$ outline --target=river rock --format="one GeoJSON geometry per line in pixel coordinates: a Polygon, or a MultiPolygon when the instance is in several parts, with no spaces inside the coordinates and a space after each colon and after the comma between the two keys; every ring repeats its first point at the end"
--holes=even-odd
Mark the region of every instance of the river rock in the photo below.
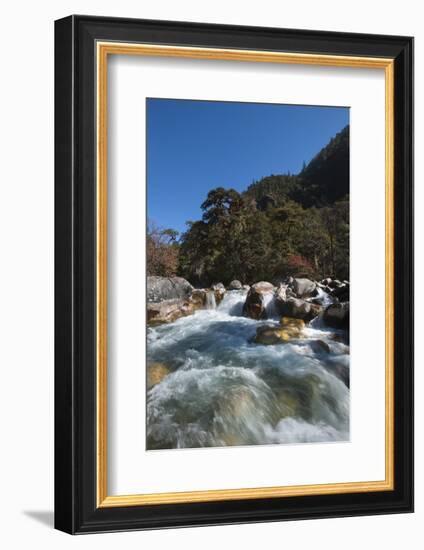
{"type": "Polygon", "coordinates": [[[332,296],[337,298],[340,302],[348,302],[350,298],[350,288],[349,283],[342,283],[339,287],[332,289],[331,294],[332,296]]]}
{"type": "Polygon", "coordinates": [[[206,306],[207,294],[208,291],[205,289],[194,289],[191,295],[191,300],[195,306],[201,308],[206,306]]]}
{"type": "Polygon", "coordinates": [[[326,353],[330,353],[331,350],[329,344],[323,340],[318,339],[316,340],[311,340],[310,345],[311,349],[316,353],[322,353],[322,352],[326,353]]]}
{"type": "Polygon", "coordinates": [[[316,283],[306,278],[294,278],[291,285],[296,295],[300,298],[304,298],[313,296],[316,291],[316,283]]]}
{"type": "Polygon", "coordinates": [[[275,298],[277,302],[279,302],[283,303],[288,299],[290,290],[288,286],[280,282],[277,288],[274,293],[275,298]]]}
{"type": "Polygon", "coordinates": [[[299,319],[293,319],[291,320],[287,320],[284,326],[264,326],[258,327],[254,341],[256,343],[266,345],[273,345],[286,343],[294,339],[302,338],[302,327],[297,323],[299,319]]]}
{"type": "Polygon", "coordinates": [[[286,328],[290,328],[295,329],[298,331],[302,331],[305,327],[305,322],[301,319],[299,319],[291,317],[282,317],[280,321],[280,325],[286,328]]]}
{"type": "Polygon", "coordinates": [[[214,283],[211,287],[212,290],[216,291],[217,290],[221,290],[219,291],[225,292],[226,290],[225,285],[224,287],[223,283],[219,282],[220,283],[214,283]]]}
{"type": "Polygon", "coordinates": [[[173,322],[181,317],[189,315],[197,309],[196,304],[189,300],[176,299],[172,300],[166,300],[157,303],[153,302],[147,304],[147,322],[151,325],[158,325],[173,322]]]}
{"type": "Polygon", "coordinates": [[[333,304],[327,307],[324,312],[323,317],[324,322],[329,326],[333,328],[345,329],[349,329],[349,301],[344,303],[339,303],[333,304]]]}
{"type": "Polygon", "coordinates": [[[252,285],[247,295],[245,303],[243,307],[243,313],[244,315],[253,319],[257,319],[265,318],[266,314],[266,310],[265,309],[268,302],[274,298],[274,292],[275,288],[270,282],[262,281],[252,285]]]}
{"type": "Polygon", "coordinates": [[[240,290],[243,288],[242,283],[238,280],[235,280],[231,281],[228,287],[228,290],[240,290]]]}
{"type": "Polygon", "coordinates": [[[277,302],[281,316],[292,317],[297,319],[301,319],[307,322],[318,316],[322,309],[318,304],[314,304],[297,298],[290,297],[284,302],[277,302]]]}
{"type": "Polygon", "coordinates": [[[165,300],[186,299],[190,297],[193,290],[192,286],[186,279],[179,277],[171,277],[149,276],[147,278],[147,301],[155,303],[161,302],[165,300]]]}
{"type": "Polygon", "coordinates": [[[248,291],[250,290],[250,285],[244,284],[242,287],[243,290],[248,291]]]}
{"type": "Polygon", "coordinates": [[[291,288],[288,284],[280,283],[279,284],[274,293],[274,297],[276,304],[276,308],[281,308],[284,303],[290,298],[296,298],[295,294],[291,288]]]}
{"type": "Polygon", "coordinates": [[[208,289],[195,289],[192,294],[190,300],[193,304],[195,309],[200,309],[204,308],[209,309],[214,309],[216,306],[216,300],[215,291],[208,289]]]}
{"type": "Polygon", "coordinates": [[[158,362],[154,362],[147,365],[147,385],[148,389],[161,382],[165,376],[169,375],[169,368],[163,363],[158,362]]]}

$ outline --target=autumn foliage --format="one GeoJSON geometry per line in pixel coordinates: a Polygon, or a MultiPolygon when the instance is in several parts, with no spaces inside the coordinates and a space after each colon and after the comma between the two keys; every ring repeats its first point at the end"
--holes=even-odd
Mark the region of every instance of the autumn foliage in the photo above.
{"type": "Polygon", "coordinates": [[[169,229],[162,229],[149,222],[147,230],[146,247],[147,275],[172,276],[176,275],[178,264],[178,246],[176,242],[177,232],[169,229]]]}

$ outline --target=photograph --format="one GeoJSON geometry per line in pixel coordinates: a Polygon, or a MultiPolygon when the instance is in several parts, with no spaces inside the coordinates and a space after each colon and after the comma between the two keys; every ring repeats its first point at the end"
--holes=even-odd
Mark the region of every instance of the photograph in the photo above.
{"type": "MultiPolygon", "coordinates": [[[[54,210],[54,307],[29,308],[50,316],[55,339],[36,333],[46,322],[30,322],[33,336],[54,346],[54,401],[49,405],[44,392],[53,390],[53,377],[28,356],[28,382],[22,386],[22,369],[7,369],[20,375],[12,386],[34,394],[35,412],[41,399],[49,410],[39,419],[50,451],[54,437],[54,508],[48,517],[55,530],[70,534],[113,533],[113,539],[152,529],[152,536],[169,537],[157,530],[174,529],[172,539],[202,525],[216,534],[221,526],[234,525],[238,545],[243,524],[259,523],[284,521],[289,544],[308,547],[324,540],[321,520],[332,521],[334,540],[346,540],[346,521],[366,522],[389,548],[403,546],[405,533],[416,534],[421,523],[412,517],[383,519],[382,515],[414,512],[414,31],[419,35],[419,18],[401,10],[381,18],[381,10],[353,11],[291,9],[257,10],[251,17],[229,4],[219,17],[203,18],[179,5],[155,14],[134,12],[98,15],[56,14],[54,44],[42,80],[51,84],[54,74],[54,210]],[[54,435],[48,417],[54,412],[54,435]]],[[[9,232],[18,223],[25,244],[45,222],[48,231],[34,240],[53,244],[52,219],[41,215],[33,196],[53,214],[50,187],[25,177],[28,198],[15,183],[18,165],[30,174],[38,160],[31,157],[27,163],[12,162],[8,187],[16,192],[18,208],[10,208],[9,232]],[[30,230],[20,221],[34,217],[30,230]]],[[[41,105],[51,108],[53,96],[34,86],[35,101],[21,103],[41,120],[30,128],[53,130],[41,105]]],[[[36,247],[15,246],[10,270],[19,284],[26,276],[36,247]]],[[[27,500],[19,522],[9,522],[9,498],[5,518],[12,532],[31,533],[23,522],[43,517],[27,500]]],[[[21,62],[10,73],[23,83],[44,65],[21,62]]],[[[53,466],[42,454],[34,480],[51,491],[40,472],[53,466]]],[[[10,345],[12,367],[25,340],[18,318],[20,342],[10,345]]],[[[11,292],[10,326],[23,309],[16,306],[16,293],[11,292]]],[[[31,140],[43,160],[49,138],[31,140]]],[[[357,547],[364,530],[353,529],[349,541],[357,547]]],[[[44,25],[38,16],[26,18],[38,31],[44,25]]],[[[28,414],[22,409],[19,433],[28,425],[28,414]]],[[[26,439],[20,452],[41,446],[26,439]]],[[[16,391],[6,410],[16,412],[16,391]]],[[[50,289],[53,279],[43,275],[41,283],[50,289]]],[[[16,137],[16,110],[9,109],[16,137]]],[[[262,525],[254,543],[264,544],[262,525]]],[[[41,285],[36,283],[32,294],[39,299],[41,285]]],[[[47,44],[52,34],[37,32],[47,44]]],[[[207,536],[211,548],[222,542],[207,536]]],[[[194,547],[206,542],[200,534],[194,547]]]]}
{"type": "Polygon", "coordinates": [[[346,106],[295,105],[148,97],[146,101],[146,321],[146,391],[146,450],[289,444],[337,443],[350,441],[350,342],[349,335],[350,257],[349,202],[350,189],[349,158],[350,108],[346,106]]]}

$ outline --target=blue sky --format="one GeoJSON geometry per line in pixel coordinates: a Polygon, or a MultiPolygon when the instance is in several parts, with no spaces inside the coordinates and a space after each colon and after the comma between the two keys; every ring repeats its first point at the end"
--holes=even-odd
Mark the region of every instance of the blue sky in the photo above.
{"type": "Polygon", "coordinates": [[[331,138],[349,122],[349,109],[341,107],[327,107],[160,99],[147,99],[147,180],[148,218],[161,227],[169,227],[181,232],[186,229],[185,221],[200,219],[202,213],[200,207],[210,189],[216,187],[233,188],[242,192],[252,181],[271,174],[298,173],[304,161],[308,163],[331,138]]]}

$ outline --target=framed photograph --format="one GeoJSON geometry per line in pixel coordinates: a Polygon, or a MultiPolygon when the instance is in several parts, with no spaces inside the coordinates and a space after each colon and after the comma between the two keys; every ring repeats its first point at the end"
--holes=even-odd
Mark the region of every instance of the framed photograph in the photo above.
{"type": "Polygon", "coordinates": [[[55,23],[55,526],[71,534],[111,531],[405,512],[413,511],[413,210],[413,38],[405,37],[72,16],[55,23]]]}

